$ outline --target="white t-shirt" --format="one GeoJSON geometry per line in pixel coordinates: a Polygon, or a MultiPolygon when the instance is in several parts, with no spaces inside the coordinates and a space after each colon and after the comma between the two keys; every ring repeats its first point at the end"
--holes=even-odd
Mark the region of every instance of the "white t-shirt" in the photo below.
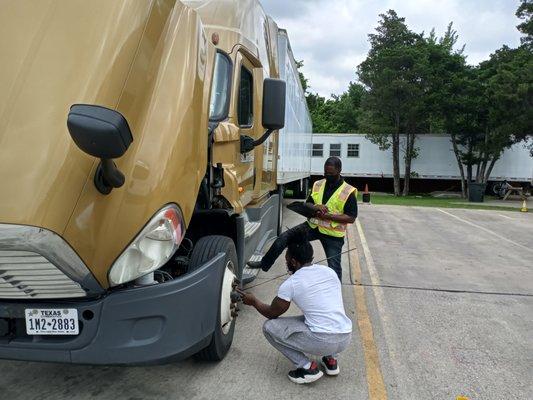
{"type": "Polygon", "coordinates": [[[289,302],[293,302],[300,308],[304,315],[306,324],[312,332],[321,333],[350,333],[352,330],[352,323],[345,313],[342,296],[341,284],[335,272],[329,267],[315,264],[299,269],[279,286],[278,297],[289,302]]]}

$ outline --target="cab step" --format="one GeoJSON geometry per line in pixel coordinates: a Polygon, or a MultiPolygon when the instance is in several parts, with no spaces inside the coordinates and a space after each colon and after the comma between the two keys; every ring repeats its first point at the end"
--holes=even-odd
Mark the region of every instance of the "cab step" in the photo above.
{"type": "Polygon", "coordinates": [[[245,229],[244,227],[245,235],[245,239],[249,238],[257,232],[261,225],[261,221],[254,222],[246,220],[245,225],[245,229]]]}
{"type": "MultiPolygon", "coordinates": [[[[243,284],[247,284],[253,281],[257,276],[261,270],[262,269],[253,269],[251,268],[246,265],[243,271],[242,278],[242,282],[243,284]]],[[[251,261],[260,261],[262,258],[262,254],[255,254],[248,260],[251,261]]]]}
{"type": "MultiPolygon", "coordinates": [[[[271,237],[262,243],[261,249],[257,251],[252,255],[248,261],[260,261],[266,252],[277,238],[278,237],[271,237]]],[[[243,270],[242,279],[242,285],[247,284],[255,280],[261,270],[262,269],[255,269],[249,268],[246,264],[243,270]]]]}

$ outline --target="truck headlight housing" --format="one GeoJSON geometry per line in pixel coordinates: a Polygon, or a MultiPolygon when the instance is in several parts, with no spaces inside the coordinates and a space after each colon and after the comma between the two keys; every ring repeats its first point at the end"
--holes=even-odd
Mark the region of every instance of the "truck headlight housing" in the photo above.
{"type": "Polygon", "coordinates": [[[110,270],[108,277],[111,287],[132,281],[140,277],[148,274],[156,270],[165,264],[177,250],[182,240],[185,233],[185,227],[182,214],[176,205],[168,205],[162,209],[153,217],[139,234],[114,263],[110,270]]]}

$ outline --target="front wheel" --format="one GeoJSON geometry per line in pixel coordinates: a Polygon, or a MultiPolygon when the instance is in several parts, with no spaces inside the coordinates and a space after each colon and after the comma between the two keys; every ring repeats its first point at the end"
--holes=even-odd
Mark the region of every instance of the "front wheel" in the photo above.
{"type": "Polygon", "coordinates": [[[199,240],[194,248],[191,256],[190,265],[193,269],[204,264],[216,256],[220,253],[225,254],[224,263],[225,267],[220,284],[220,290],[219,301],[217,305],[218,310],[215,328],[210,344],[194,356],[198,359],[208,361],[220,361],[225,357],[229,350],[233,340],[235,325],[234,310],[235,304],[232,304],[231,295],[238,271],[238,265],[236,252],[234,243],[229,237],[212,235],[204,237],[199,240]]]}

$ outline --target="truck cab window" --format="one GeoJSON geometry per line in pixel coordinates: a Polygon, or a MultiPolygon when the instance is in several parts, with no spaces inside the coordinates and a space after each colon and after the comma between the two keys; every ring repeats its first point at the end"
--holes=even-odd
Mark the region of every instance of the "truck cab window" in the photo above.
{"type": "Polygon", "coordinates": [[[251,72],[247,69],[245,67],[241,67],[241,73],[239,90],[238,107],[238,121],[239,125],[244,127],[248,127],[252,126],[253,122],[253,76],[251,72]]]}
{"type": "Polygon", "coordinates": [[[221,121],[227,117],[229,105],[229,98],[231,74],[231,68],[232,70],[231,62],[227,56],[222,53],[218,52],[216,56],[213,81],[210,102],[210,121],[221,121]]]}

